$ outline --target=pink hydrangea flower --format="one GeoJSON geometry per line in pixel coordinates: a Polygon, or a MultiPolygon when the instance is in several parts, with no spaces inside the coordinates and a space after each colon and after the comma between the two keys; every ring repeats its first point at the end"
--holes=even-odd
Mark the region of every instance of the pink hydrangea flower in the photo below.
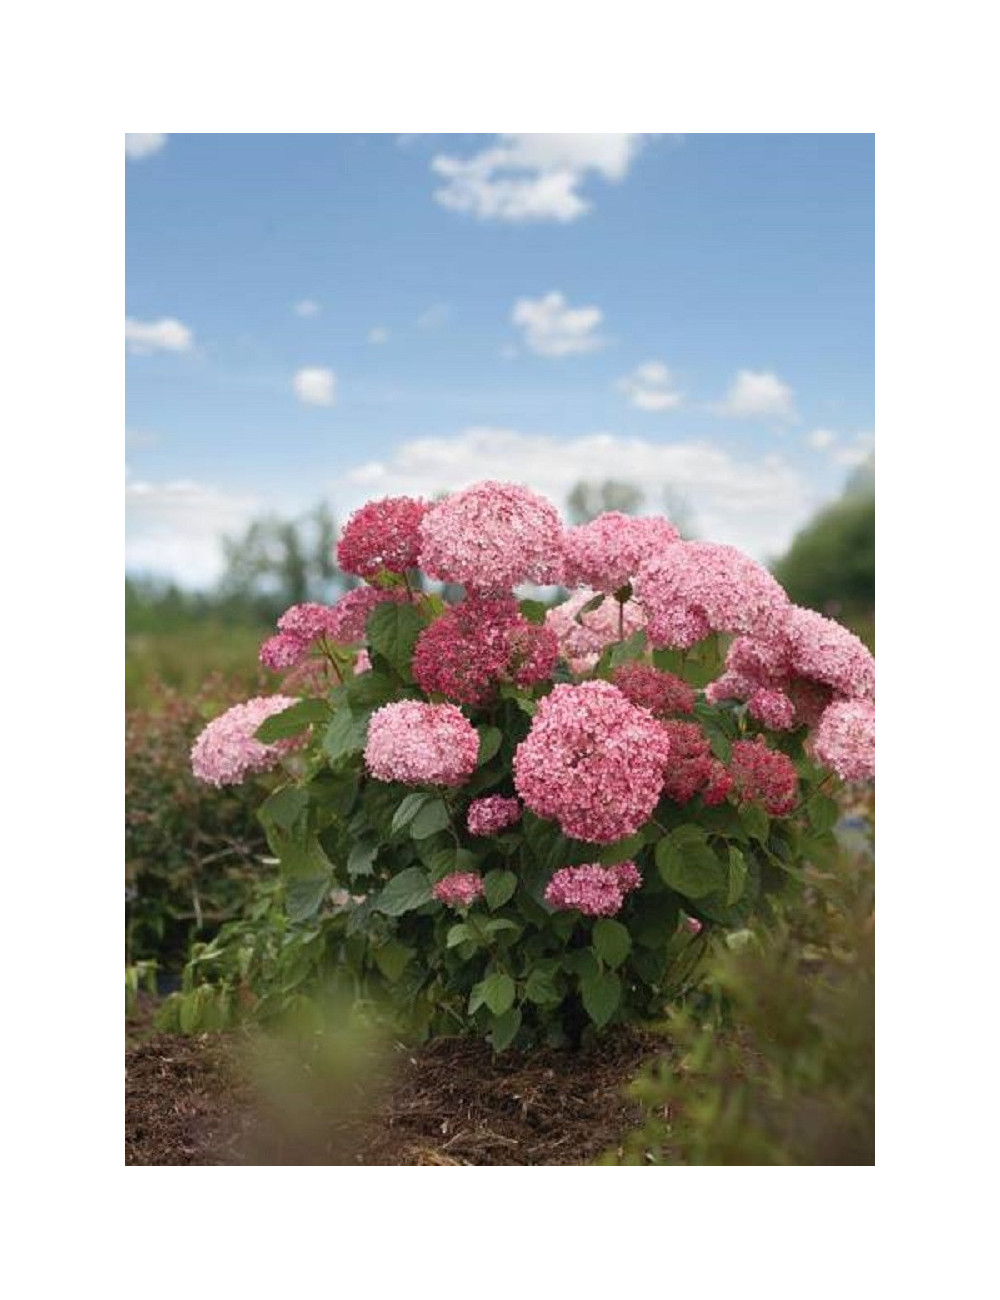
{"type": "Polygon", "coordinates": [[[562,569],[562,523],[554,506],[538,494],[514,484],[485,481],[449,496],[430,510],[421,524],[420,565],[429,577],[487,591],[506,589],[523,582],[548,583],[560,581],[562,569]]]}
{"type": "Polygon", "coordinates": [[[369,502],[349,517],[337,547],[337,557],[341,570],[365,578],[373,578],[384,570],[398,575],[417,567],[420,547],[420,525],[431,505],[421,500],[399,496],[369,502]]]}
{"type": "Polygon", "coordinates": [[[779,625],[789,601],[783,589],[765,569],[736,548],[705,542],[678,542],[664,548],[643,563],[634,584],[636,597],[646,611],[650,641],[653,645],[686,648],[714,632],[763,634],[779,625]]]}
{"type": "Polygon", "coordinates": [[[696,918],[683,914],[683,922],[685,927],[692,935],[698,935],[703,929],[703,923],[696,918]]]}
{"type": "Polygon", "coordinates": [[[729,771],[721,761],[713,758],[710,772],[705,785],[701,792],[702,801],[707,806],[713,806],[724,802],[733,786],[733,779],[729,771]]]}
{"type": "Polygon", "coordinates": [[[326,635],[330,640],[344,644],[356,643],[365,639],[367,619],[372,610],[381,603],[390,602],[405,604],[410,600],[409,594],[403,588],[379,589],[367,585],[350,590],[330,608],[327,622],[326,635]]]}
{"type": "Polygon", "coordinates": [[[663,794],[674,802],[685,804],[706,787],[715,773],[713,755],[707,738],[697,723],[673,720],[667,720],[662,724],[670,739],[670,758],[664,774],[663,794]]]}
{"type": "Polygon", "coordinates": [[[868,700],[847,700],[831,703],[823,714],[811,738],[816,758],[846,781],[864,781],[873,778],[875,770],[875,708],[868,700]]]}
{"type": "Polygon", "coordinates": [[[297,702],[293,697],[281,695],[257,697],[232,707],[205,727],[195,741],[191,751],[192,771],[198,780],[219,787],[241,783],[247,775],[266,771],[276,766],[284,755],[304,743],[304,737],[296,737],[268,744],[256,739],[255,732],[267,718],[288,708],[297,702]]]}
{"type": "Polygon", "coordinates": [[[633,579],[642,563],[663,548],[679,540],[678,530],[665,519],[657,517],[636,518],[617,512],[606,512],[587,523],[567,530],[564,540],[565,580],[568,585],[581,585],[609,593],[621,590],[633,579]]]}
{"type": "Polygon", "coordinates": [[[854,699],[873,699],[875,690],[875,659],[861,640],[842,625],[811,610],[793,607],[783,630],[788,644],[791,667],[795,674],[825,684],[844,697],[854,699]]]}
{"type": "Polygon", "coordinates": [[[748,707],[749,714],[764,725],[774,730],[782,730],[791,729],[795,724],[795,707],[793,701],[784,691],[773,688],[763,687],[753,691],[749,698],[748,707]]]}
{"type": "Polygon", "coordinates": [[[794,764],[785,754],[769,748],[761,739],[737,741],[733,745],[729,766],[737,796],[744,802],[761,802],[771,815],[786,815],[795,807],[798,791],[798,779],[794,764]]]}
{"type": "Polygon", "coordinates": [[[516,823],[521,817],[521,806],[518,799],[504,796],[491,796],[475,800],[470,804],[467,813],[467,824],[470,834],[478,836],[491,836],[516,823]]]}
{"type": "Polygon", "coordinates": [[[622,607],[612,597],[606,597],[598,607],[580,615],[581,609],[598,595],[587,588],[573,593],[566,601],[549,610],[546,615],[546,626],[554,632],[558,642],[559,652],[574,673],[581,674],[592,671],[605,647],[628,637],[645,625],[645,613],[635,601],[629,600],[622,607]]]}
{"type": "Polygon", "coordinates": [[[357,654],[354,665],[354,675],[359,675],[371,671],[372,667],[371,661],[367,648],[362,648],[357,654]]]}
{"type": "Polygon", "coordinates": [[[484,894],[484,884],[482,878],[475,872],[453,872],[443,878],[434,885],[432,892],[435,898],[449,906],[456,908],[464,908],[469,906],[484,894]]]}
{"type": "Polygon", "coordinates": [[[545,900],[556,910],[577,910],[586,916],[614,916],[621,908],[628,891],[637,887],[642,880],[634,863],[629,862],[610,867],[592,864],[563,868],[555,872],[545,891],[545,900]]]}
{"type": "Polygon", "coordinates": [[[455,705],[447,704],[430,704],[408,700],[388,704],[376,710],[370,719],[364,756],[367,769],[376,779],[416,785],[456,786],[465,781],[475,769],[479,750],[479,737],[472,725],[455,705]]]}
{"type": "Polygon", "coordinates": [[[283,672],[298,666],[309,653],[310,648],[309,644],[290,634],[281,633],[268,638],[262,645],[259,652],[259,660],[262,665],[272,671],[283,672]]]}
{"type": "Polygon", "coordinates": [[[668,733],[646,711],[631,704],[614,686],[601,680],[574,685],[560,684],[541,700],[527,737],[517,748],[514,759],[515,789],[525,804],[539,816],[556,820],[566,835],[592,843],[611,843],[637,832],[652,813],[661,792],[670,749],[668,733]]]}
{"type": "Polygon", "coordinates": [[[678,713],[692,713],[695,702],[695,693],[689,685],[676,675],[660,670],[649,664],[633,662],[619,666],[612,674],[612,682],[632,703],[647,709],[656,716],[661,718],[678,713]]]}

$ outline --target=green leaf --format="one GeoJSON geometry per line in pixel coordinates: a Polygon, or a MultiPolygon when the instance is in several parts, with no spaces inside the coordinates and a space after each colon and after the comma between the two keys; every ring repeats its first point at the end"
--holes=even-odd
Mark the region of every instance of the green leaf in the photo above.
{"type": "Polygon", "coordinates": [[[601,971],[594,953],[590,948],[584,949],[575,949],[565,954],[561,961],[564,969],[576,975],[582,981],[595,977],[601,971]]]}
{"type": "Polygon", "coordinates": [[[539,600],[524,599],[519,603],[520,613],[530,623],[537,625],[543,624],[550,606],[539,600]]]}
{"type": "Polygon", "coordinates": [[[495,1052],[503,1052],[513,1041],[521,1025],[522,1015],[519,1008],[513,1007],[495,1018],[489,1036],[489,1040],[495,1052]]]}
{"type": "Polygon", "coordinates": [[[421,840],[426,839],[447,827],[450,819],[448,810],[442,798],[437,796],[432,796],[419,810],[410,824],[410,835],[415,840],[421,840]]]}
{"type": "Polygon", "coordinates": [[[513,932],[515,936],[523,932],[523,926],[512,920],[507,918],[495,918],[486,922],[483,928],[487,934],[491,937],[499,933],[508,932],[513,932]]]}
{"type": "Polygon", "coordinates": [[[331,761],[337,761],[345,756],[361,752],[364,748],[367,740],[368,714],[354,716],[346,702],[342,702],[337,709],[324,736],[323,749],[331,761]]]}
{"type": "Polygon", "coordinates": [[[381,892],[375,904],[375,909],[390,916],[399,916],[416,909],[428,902],[432,898],[431,884],[426,874],[420,868],[412,867],[404,870],[390,880],[381,892]]]}
{"type": "Polygon", "coordinates": [[[612,646],[609,658],[609,666],[613,669],[626,663],[635,661],[641,657],[646,647],[646,633],[644,629],[639,629],[623,641],[612,646]]]}
{"type": "Polygon", "coordinates": [[[538,1005],[556,1005],[562,1000],[562,994],[558,985],[558,970],[550,964],[545,966],[539,965],[534,968],[528,976],[525,987],[525,995],[527,999],[538,1005]]]}
{"type": "Polygon", "coordinates": [[[265,720],[255,732],[256,738],[265,743],[271,743],[300,734],[304,729],[313,723],[326,720],[330,715],[329,705],[324,700],[314,699],[302,699],[280,712],[272,715],[265,720]]]}
{"type": "Polygon", "coordinates": [[[512,1007],[516,993],[516,987],[512,978],[504,973],[494,971],[473,987],[470,995],[469,1008],[470,1015],[484,1005],[496,1016],[502,1015],[512,1007]]]}
{"type": "Polygon", "coordinates": [[[721,864],[705,840],[703,832],[691,833],[694,828],[682,827],[660,842],[656,850],[656,863],[662,878],[669,887],[685,897],[695,899],[703,897],[724,887],[726,878],[721,864]]]}
{"type": "Polygon", "coordinates": [[[594,947],[603,962],[614,969],[618,968],[624,961],[631,949],[631,939],[628,931],[624,925],[612,919],[602,918],[595,922],[592,935],[594,947]]]}
{"type": "Polygon", "coordinates": [[[839,806],[835,800],[825,795],[819,794],[812,797],[809,801],[808,809],[809,821],[814,831],[818,834],[822,834],[832,829],[836,824],[839,818],[840,812],[839,806]]]}
{"type": "Polygon", "coordinates": [[[348,873],[352,878],[363,875],[371,874],[379,846],[369,841],[363,840],[358,840],[353,845],[349,853],[346,864],[348,873]]]}
{"type": "Polygon", "coordinates": [[[640,832],[634,835],[607,846],[599,854],[597,860],[601,865],[612,865],[633,859],[641,850],[646,842],[644,833],[640,832]]]}
{"type": "Polygon", "coordinates": [[[394,835],[408,826],[424,805],[436,797],[423,792],[417,792],[406,795],[401,801],[392,818],[390,833],[394,835]]]}
{"type": "Polygon", "coordinates": [[[284,831],[291,831],[307,814],[310,800],[308,792],[299,786],[287,785],[277,790],[268,797],[258,811],[258,817],[265,828],[274,827],[284,831]]]}
{"type": "Polygon", "coordinates": [[[475,941],[475,936],[467,925],[463,923],[459,923],[454,925],[449,929],[446,940],[446,948],[450,949],[459,945],[467,941],[475,941]]]}
{"type": "Polygon", "coordinates": [[[492,759],[499,750],[503,739],[503,733],[499,728],[491,726],[481,726],[477,728],[479,736],[479,752],[476,766],[483,766],[492,759]]]}
{"type": "Polygon", "coordinates": [[[391,940],[374,950],[374,959],[379,969],[388,982],[392,984],[397,982],[408,964],[414,955],[414,950],[396,940],[391,940]]]}
{"type": "Polygon", "coordinates": [[[484,879],[485,896],[490,910],[496,910],[508,902],[515,892],[517,887],[517,877],[513,872],[502,870],[494,870],[487,873],[484,879]]]}
{"type": "Polygon", "coordinates": [[[372,650],[386,661],[405,682],[412,682],[411,661],[417,639],[425,624],[414,606],[392,602],[383,602],[376,606],[369,615],[367,621],[367,636],[372,650]]]}
{"type": "Polygon", "coordinates": [[[749,837],[762,843],[766,842],[769,832],[770,820],[764,808],[758,804],[748,803],[740,808],[740,816],[744,829],[749,837]]]}
{"type": "Polygon", "coordinates": [[[290,921],[297,923],[303,922],[316,914],[330,889],[332,882],[332,873],[327,872],[321,875],[295,878],[288,881],[285,888],[285,911],[290,921]]]}
{"type": "Polygon", "coordinates": [[[739,900],[743,893],[747,877],[747,864],[742,852],[734,846],[729,846],[729,868],[726,901],[727,905],[731,906],[739,900]]]}
{"type": "Polygon", "coordinates": [[[589,1017],[597,1027],[601,1028],[609,1022],[617,1009],[621,999],[621,983],[619,977],[611,972],[599,972],[598,974],[581,982],[581,993],[584,1007],[589,1017]]]}

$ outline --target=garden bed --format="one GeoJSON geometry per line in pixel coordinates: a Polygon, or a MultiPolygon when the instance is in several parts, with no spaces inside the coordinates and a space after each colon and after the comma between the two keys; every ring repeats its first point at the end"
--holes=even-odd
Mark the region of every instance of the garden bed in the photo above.
{"type": "Polygon", "coordinates": [[[577,1052],[538,1050],[526,1055],[512,1050],[497,1058],[484,1042],[469,1038],[440,1039],[417,1049],[393,1048],[390,1075],[369,1112],[331,1124],[329,1114],[298,1131],[271,1123],[245,1077],[238,1035],[155,1035],[126,1050],[126,1164],[155,1165],[312,1164],[407,1165],[586,1165],[614,1146],[638,1118],[638,1109],[623,1093],[643,1063],[664,1048],[661,1038],[622,1029],[605,1037],[593,1049],[577,1052]]]}

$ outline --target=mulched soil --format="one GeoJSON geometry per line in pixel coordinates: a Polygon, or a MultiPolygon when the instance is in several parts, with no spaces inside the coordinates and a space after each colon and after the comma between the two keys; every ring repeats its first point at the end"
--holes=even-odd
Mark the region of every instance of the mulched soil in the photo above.
{"type": "Polygon", "coordinates": [[[344,1105],[345,1090],[337,1092],[336,1116],[316,1110],[315,1096],[291,1118],[248,1083],[244,1040],[235,1035],[204,1035],[192,1038],[160,1034],[135,1043],[126,1052],[126,1164],[178,1165],[270,1164],[439,1165],[586,1165],[616,1145],[638,1117],[638,1109],[623,1093],[644,1062],[665,1049],[662,1038],[624,1030],[601,1039],[593,1048],[576,1052],[541,1050],[526,1054],[509,1051],[496,1059],[486,1044],[474,1039],[440,1039],[418,1049],[394,1046],[387,1071],[350,1086],[353,1100],[344,1105]]]}

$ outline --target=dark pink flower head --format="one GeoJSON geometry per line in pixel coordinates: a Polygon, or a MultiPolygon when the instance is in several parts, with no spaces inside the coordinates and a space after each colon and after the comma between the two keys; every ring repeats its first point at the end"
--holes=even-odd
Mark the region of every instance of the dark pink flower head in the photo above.
{"type": "Polygon", "coordinates": [[[645,561],[634,584],[636,597],[647,613],[649,641],[654,645],[687,648],[713,632],[765,634],[779,625],[789,602],[783,589],[765,569],[736,548],[705,542],[676,542],[645,561]]]}
{"type": "Polygon", "coordinates": [[[774,688],[762,687],[753,691],[749,698],[748,711],[751,716],[764,725],[774,730],[783,730],[790,729],[796,724],[795,707],[791,698],[784,691],[774,688]]]}
{"type": "Polygon", "coordinates": [[[330,608],[326,634],[330,640],[344,644],[356,643],[365,639],[367,618],[376,606],[384,602],[409,603],[410,597],[404,589],[396,588],[383,590],[368,586],[362,586],[349,591],[330,608]]]}
{"type": "Polygon", "coordinates": [[[668,720],[662,724],[670,739],[670,758],[664,774],[663,794],[674,802],[685,804],[708,785],[714,774],[714,760],[708,740],[697,723],[673,720],[668,720]]]}
{"type": "Polygon", "coordinates": [[[419,563],[428,576],[444,581],[459,583],[485,591],[505,590],[523,582],[548,583],[560,581],[562,570],[562,523],[554,506],[540,495],[514,484],[485,481],[449,496],[429,510],[421,526],[422,544],[419,563]]]}
{"type": "Polygon", "coordinates": [[[721,761],[713,758],[710,772],[706,783],[701,792],[702,801],[707,806],[714,806],[724,802],[733,786],[733,779],[729,771],[721,761]]]}
{"type": "Polygon", "coordinates": [[[797,801],[798,781],[796,770],[792,762],[785,754],[769,748],[761,739],[736,741],[733,746],[729,766],[736,793],[741,802],[761,802],[769,814],[784,815],[792,811],[797,801]]]}
{"type": "Polygon", "coordinates": [[[416,785],[456,786],[462,784],[475,769],[479,750],[479,735],[458,708],[451,704],[432,704],[405,700],[388,704],[376,710],[370,718],[364,757],[367,769],[376,779],[416,785]]]}
{"type": "Polygon", "coordinates": [[[257,697],[232,707],[205,727],[195,741],[191,751],[192,771],[198,780],[218,787],[242,783],[247,775],[266,771],[276,766],[283,756],[304,743],[304,736],[267,744],[257,739],[254,733],[267,718],[297,703],[293,696],[275,695],[266,697],[257,697]]]}
{"type": "Polygon", "coordinates": [[[831,703],[823,714],[811,738],[815,757],[846,781],[864,781],[873,778],[875,770],[875,707],[869,700],[847,700],[831,703]]]}
{"type": "Polygon", "coordinates": [[[623,863],[610,867],[592,864],[563,868],[555,872],[545,891],[545,900],[556,910],[576,910],[585,915],[601,917],[615,915],[621,908],[628,890],[635,887],[628,872],[622,872],[622,868],[631,867],[637,877],[638,873],[634,863],[623,863]]]}
{"type": "Polygon", "coordinates": [[[395,497],[369,502],[351,515],[346,524],[337,547],[337,558],[340,568],[345,572],[366,578],[373,578],[383,571],[401,575],[417,566],[420,547],[420,525],[431,505],[423,501],[407,497],[395,497]]]}
{"type": "Polygon", "coordinates": [[[575,685],[560,684],[541,700],[527,737],[518,747],[514,759],[515,788],[523,801],[536,815],[556,820],[566,835],[592,843],[611,843],[635,833],[646,821],[658,802],[670,749],[669,737],[663,727],[644,710],[632,705],[613,685],[599,680],[575,685]]]}
{"type": "Polygon", "coordinates": [[[632,581],[642,563],[663,548],[679,540],[679,532],[665,518],[636,518],[617,512],[606,512],[587,523],[567,530],[564,541],[565,567],[564,581],[569,585],[582,585],[608,593],[619,591],[632,581]]]}
{"type": "Polygon", "coordinates": [[[564,602],[550,609],[546,615],[546,626],[556,635],[560,656],[565,659],[572,672],[582,674],[591,671],[606,647],[628,637],[645,625],[645,614],[635,601],[629,599],[622,608],[612,597],[606,597],[598,607],[583,614],[579,611],[599,594],[587,589],[582,589],[574,593],[564,602]]]}
{"type": "Polygon", "coordinates": [[[692,713],[696,699],[693,689],[679,677],[648,664],[633,662],[619,666],[612,674],[612,682],[632,703],[647,709],[656,716],[661,718],[680,713],[692,713]]]}
{"type": "Polygon", "coordinates": [[[453,872],[443,878],[434,885],[432,892],[436,899],[454,908],[464,908],[469,906],[484,894],[484,884],[482,878],[475,872],[453,872]]]}
{"type": "Polygon", "coordinates": [[[516,823],[521,817],[521,804],[516,798],[500,796],[490,796],[472,801],[467,811],[467,824],[469,832],[476,836],[491,836],[516,823]]]}

